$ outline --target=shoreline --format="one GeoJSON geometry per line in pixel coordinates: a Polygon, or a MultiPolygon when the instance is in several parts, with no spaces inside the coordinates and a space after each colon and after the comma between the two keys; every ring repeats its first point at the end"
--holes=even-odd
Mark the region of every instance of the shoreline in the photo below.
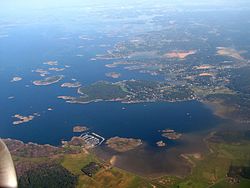
{"type": "MultiPolygon", "coordinates": [[[[147,174],[142,176],[140,172],[138,174],[136,171],[130,170],[126,170],[126,168],[122,168],[122,166],[126,165],[125,163],[124,165],[120,166],[122,165],[115,165],[116,168],[120,168],[127,172],[132,173],[146,178],[150,177],[148,178],[157,178],[165,176],[172,175],[179,177],[184,177],[181,175],[176,174],[173,172],[172,174],[171,172],[161,173],[162,172],[157,173],[147,174]]],[[[185,162],[181,162],[183,161],[181,158],[178,165],[184,165],[183,169],[184,167],[186,170],[186,165],[189,165],[188,161],[184,160],[184,161],[185,162]]],[[[203,103],[203,102],[197,100],[193,100],[194,102],[203,103]]],[[[179,103],[186,102],[191,102],[189,101],[179,101],[176,103],[181,102],[179,103]]],[[[166,101],[165,101],[163,102],[158,102],[161,103],[171,103],[166,101]]],[[[57,145],[54,147],[61,147],[61,145],[57,145]]],[[[188,152],[183,152],[183,154],[185,154],[188,152]]],[[[179,169],[179,167],[175,170],[179,170],[181,167],[179,169]]],[[[176,156],[179,158],[180,156],[181,155],[176,156]]],[[[41,144],[39,145],[43,145],[45,144],[41,144]]],[[[154,103],[156,102],[151,102],[154,103]]],[[[146,101],[145,103],[147,103],[146,101]]],[[[29,141],[28,143],[30,143],[29,141]]]]}
{"type": "Polygon", "coordinates": [[[231,107],[231,108],[227,106],[222,104],[224,102],[219,100],[212,101],[204,100],[199,101],[206,106],[204,107],[206,107],[211,110],[214,115],[220,118],[225,119],[233,120],[233,119],[229,117],[230,113],[234,112],[235,110],[235,109],[231,107]]]}

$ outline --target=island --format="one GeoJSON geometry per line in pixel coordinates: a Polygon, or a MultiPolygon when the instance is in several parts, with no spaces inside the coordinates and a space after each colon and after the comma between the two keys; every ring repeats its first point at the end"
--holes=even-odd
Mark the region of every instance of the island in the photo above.
{"type": "Polygon", "coordinates": [[[22,80],[22,77],[13,77],[11,81],[12,82],[17,82],[22,80]]]}
{"type": "Polygon", "coordinates": [[[72,83],[67,82],[65,83],[64,83],[60,86],[62,87],[75,88],[82,86],[81,85],[81,83],[80,82],[76,82],[72,83]]]}
{"type": "Polygon", "coordinates": [[[165,147],[166,145],[166,143],[161,140],[161,141],[156,142],[156,145],[159,147],[165,147]]]}
{"type": "Polygon", "coordinates": [[[171,129],[167,129],[160,131],[162,132],[162,136],[167,138],[171,140],[175,140],[180,139],[180,137],[183,135],[180,133],[175,132],[175,130],[171,129]]]}
{"type": "Polygon", "coordinates": [[[55,72],[63,71],[66,69],[64,68],[59,68],[53,67],[48,69],[51,71],[57,71],[55,72]]]}
{"type": "Polygon", "coordinates": [[[88,130],[89,129],[85,126],[82,126],[78,125],[74,127],[73,128],[73,132],[75,132],[80,133],[88,130]]]}
{"type": "Polygon", "coordinates": [[[142,145],[142,140],[138,139],[130,138],[123,138],[116,136],[117,137],[113,137],[107,140],[106,143],[108,147],[118,152],[126,152],[130,150],[132,150],[136,148],[141,145],[142,145]]]}
{"type": "Polygon", "coordinates": [[[104,74],[108,77],[110,77],[116,79],[122,76],[121,75],[120,73],[112,72],[111,72],[109,73],[104,74]]]}
{"type": "Polygon", "coordinates": [[[54,66],[58,65],[58,62],[56,61],[50,61],[42,63],[46,65],[54,66]]]}
{"type": "Polygon", "coordinates": [[[61,75],[57,75],[59,76],[54,76],[48,77],[42,80],[37,80],[33,82],[34,85],[39,86],[44,86],[53,84],[58,82],[65,76],[61,75]]]}
{"type": "Polygon", "coordinates": [[[38,69],[31,71],[34,72],[41,74],[39,75],[43,77],[45,76],[49,74],[50,73],[46,70],[42,69],[38,69]]]}
{"type": "Polygon", "coordinates": [[[35,116],[33,115],[25,116],[19,115],[21,114],[17,114],[12,117],[19,119],[19,120],[13,122],[13,125],[17,125],[28,122],[34,119],[35,116]]]}

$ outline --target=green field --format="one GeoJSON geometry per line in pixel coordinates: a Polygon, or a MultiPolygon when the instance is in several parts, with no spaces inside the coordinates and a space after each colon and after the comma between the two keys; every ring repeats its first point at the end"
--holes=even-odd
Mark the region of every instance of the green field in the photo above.
{"type": "MultiPolygon", "coordinates": [[[[56,152],[46,157],[42,156],[30,157],[28,151],[26,157],[23,152],[13,154],[13,159],[17,169],[23,168],[22,172],[19,169],[19,182],[26,186],[28,181],[34,185],[42,188],[44,181],[46,186],[55,186],[55,183],[63,184],[63,181],[52,181],[49,177],[58,178],[62,175],[65,179],[65,185],[75,185],[79,188],[90,188],[94,187],[101,188],[109,187],[124,188],[142,188],[146,187],[159,188],[167,187],[172,188],[239,188],[245,188],[250,187],[250,131],[222,131],[224,132],[211,133],[205,140],[209,149],[208,153],[204,153],[198,158],[191,154],[186,156],[192,168],[191,173],[185,177],[165,176],[153,179],[142,177],[112,166],[108,162],[102,161],[95,156],[91,151],[87,151],[78,147],[66,148],[58,148],[56,152]],[[91,177],[84,174],[81,169],[92,161],[100,164],[101,168],[91,177]],[[232,179],[237,181],[231,181],[232,179]]],[[[29,144],[25,147],[29,151],[29,144]]]]}

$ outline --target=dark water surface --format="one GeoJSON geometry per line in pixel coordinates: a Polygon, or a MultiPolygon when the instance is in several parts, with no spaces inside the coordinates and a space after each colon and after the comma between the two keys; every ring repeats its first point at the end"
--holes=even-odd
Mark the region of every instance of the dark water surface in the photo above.
{"type": "MultiPolygon", "coordinates": [[[[76,96],[76,89],[59,87],[62,83],[69,82],[73,78],[85,85],[101,80],[114,81],[130,79],[158,80],[162,78],[117,68],[109,69],[104,65],[113,61],[102,60],[90,61],[95,55],[104,53],[111,47],[99,48],[100,44],[114,45],[118,39],[98,35],[94,33],[88,34],[95,39],[88,41],[79,40],[80,33],[70,34],[70,40],[61,40],[60,37],[65,37],[65,33],[55,28],[45,27],[20,26],[9,32],[9,37],[0,39],[0,83],[1,87],[0,96],[0,137],[17,139],[27,142],[32,142],[44,144],[60,145],[61,140],[69,140],[74,134],[71,129],[77,124],[82,124],[88,126],[90,130],[99,134],[107,139],[114,136],[134,138],[141,138],[145,144],[138,149],[117,156],[117,166],[141,174],[151,174],[158,175],[164,173],[172,173],[183,174],[190,170],[183,161],[179,159],[179,155],[184,152],[203,150],[202,134],[218,125],[222,121],[214,116],[212,112],[201,103],[196,101],[169,103],[165,102],[132,104],[124,104],[116,102],[103,102],[84,105],[68,104],[56,97],[60,95],[76,96]],[[62,72],[53,72],[48,76],[59,75],[64,75],[64,80],[50,86],[34,86],[31,81],[43,78],[31,71],[39,68],[46,69],[50,68],[42,63],[51,60],[58,61],[58,69],[67,65],[71,66],[62,72]],[[187,137],[189,135],[189,139],[176,141],[172,141],[162,137],[159,131],[168,128],[173,129],[187,137]],[[31,115],[36,112],[41,115],[28,123],[20,124],[16,126],[12,124],[14,120],[13,115],[18,114],[25,116],[31,115]],[[122,77],[116,80],[106,77],[105,73],[115,71],[122,73],[122,77]],[[167,141],[167,149],[157,148],[155,143],[160,140],[167,141]],[[24,78],[19,82],[9,82],[15,75],[24,78]],[[83,57],[77,57],[77,53],[83,55],[83,57]],[[7,98],[14,95],[14,99],[7,98]],[[47,110],[53,108],[52,112],[47,110]]],[[[102,146],[95,151],[97,155],[105,159],[117,154],[102,146]]]]}
{"type": "MultiPolygon", "coordinates": [[[[91,130],[107,138],[114,136],[140,138],[150,145],[155,145],[155,142],[162,138],[158,131],[167,128],[175,129],[178,132],[185,133],[196,132],[209,129],[218,123],[218,119],[206,108],[201,103],[193,101],[188,102],[166,103],[124,104],[118,103],[104,102],[85,105],[77,105],[67,104],[56,98],[60,95],[65,95],[76,96],[76,89],[68,88],[61,88],[60,84],[71,81],[73,77],[85,85],[101,80],[118,81],[105,76],[105,72],[118,71],[122,73],[121,79],[132,79],[156,80],[160,78],[144,74],[122,69],[109,69],[104,65],[111,62],[103,60],[91,61],[90,59],[96,55],[105,53],[110,47],[100,48],[100,44],[114,45],[119,39],[98,35],[93,32],[89,33],[89,38],[93,38],[93,40],[81,41],[79,37],[81,33],[70,34],[70,40],[61,40],[65,33],[53,27],[35,25],[37,26],[20,26],[14,29],[9,32],[10,37],[1,39],[0,48],[0,72],[1,76],[0,83],[1,87],[0,98],[1,103],[0,108],[0,136],[14,138],[22,140],[26,142],[30,141],[43,144],[46,143],[58,145],[62,139],[69,139],[73,136],[72,127],[77,124],[84,124],[91,128],[91,130]],[[63,72],[50,72],[49,76],[61,74],[65,76],[63,80],[56,84],[47,86],[33,86],[32,81],[43,78],[31,71],[38,68],[47,69],[50,67],[42,63],[50,60],[55,60],[59,62],[58,68],[69,65],[63,72]],[[11,124],[14,120],[13,115],[18,114],[25,116],[30,115],[34,113],[39,113],[41,117],[36,117],[33,121],[15,126],[11,124]],[[9,82],[15,76],[20,76],[24,79],[19,82],[9,82]],[[82,54],[84,57],[77,57],[76,54],[82,54]],[[53,111],[47,111],[49,107],[53,108],[53,111]],[[14,99],[8,99],[9,96],[14,96],[14,99]]],[[[174,145],[179,144],[173,142],[174,145]]]]}

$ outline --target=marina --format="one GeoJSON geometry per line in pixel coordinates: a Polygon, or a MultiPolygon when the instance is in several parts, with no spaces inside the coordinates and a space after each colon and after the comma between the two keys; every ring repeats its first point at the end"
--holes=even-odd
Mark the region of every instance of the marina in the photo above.
{"type": "Polygon", "coordinates": [[[93,148],[97,146],[102,144],[105,140],[106,139],[101,136],[93,132],[94,133],[91,133],[87,132],[89,133],[84,133],[80,135],[80,138],[84,140],[83,141],[86,143],[86,147],[91,148],[93,148]]]}

